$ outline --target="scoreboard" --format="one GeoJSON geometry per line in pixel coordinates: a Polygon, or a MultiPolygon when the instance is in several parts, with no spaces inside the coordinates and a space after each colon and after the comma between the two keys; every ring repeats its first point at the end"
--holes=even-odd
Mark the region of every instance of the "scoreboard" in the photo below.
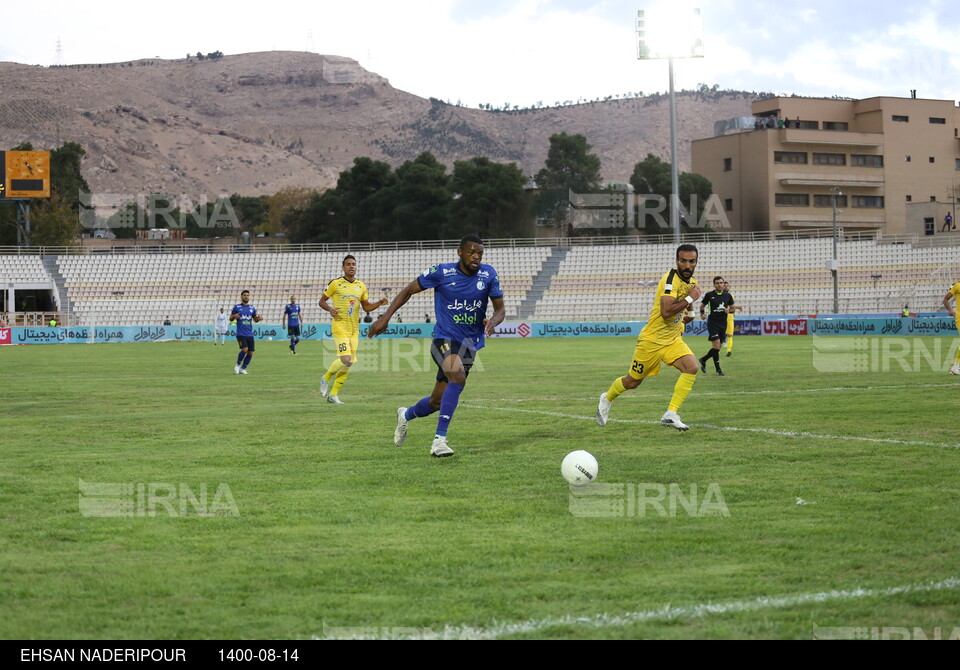
{"type": "Polygon", "coordinates": [[[50,198],[50,151],[7,151],[0,153],[0,167],[2,171],[0,175],[0,199],[13,198],[50,198]]]}

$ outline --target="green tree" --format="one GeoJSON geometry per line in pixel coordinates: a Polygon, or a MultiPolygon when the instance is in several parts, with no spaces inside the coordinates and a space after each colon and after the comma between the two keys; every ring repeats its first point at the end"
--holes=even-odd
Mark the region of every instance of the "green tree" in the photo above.
{"type": "Polygon", "coordinates": [[[292,213],[285,221],[292,231],[292,238],[298,242],[338,242],[362,240],[376,241],[390,238],[393,212],[396,204],[398,177],[387,163],[366,157],[357,157],[351,170],[341,172],[336,188],[321,195],[304,210],[292,213]]]}
{"type": "MultiPolygon", "coordinates": [[[[579,134],[571,135],[564,132],[549,137],[550,146],[544,168],[539,171],[535,177],[540,190],[535,203],[538,219],[552,220],[561,229],[569,220],[569,200],[571,191],[577,194],[591,194],[599,192],[601,188],[601,165],[599,157],[589,152],[591,147],[587,142],[585,136],[579,134]]],[[[586,231],[575,231],[581,233],[586,231]]]]}
{"type": "Polygon", "coordinates": [[[406,240],[422,240],[437,239],[448,223],[453,195],[450,186],[451,178],[446,172],[446,167],[442,164],[429,152],[424,152],[413,161],[408,161],[396,170],[397,180],[395,206],[392,216],[393,225],[389,235],[389,239],[406,240]]]}
{"type": "Polygon", "coordinates": [[[536,180],[541,189],[549,190],[553,189],[572,190],[578,193],[593,193],[601,187],[601,163],[598,156],[588,153],[592,147],[587,143],[585,136],[578,134],[572,135],[562,132],[549,137],[550,146],[544,168],[536,176],[536,180]]]}
{"type": "Polygon", "coordinates": [[[457,239],[471,233],[485,237],[509,237],[524,236],[528,214],[528,204],[524,186],[526,180],[521,170],[515,163],[505,164],[495,162],[485,157],[476,157],[469,160],[455,162],[451,187],[457,198],[452,202],[450,219],[441,231],[441,237],[457,239]]]}
{"type": "MultiPolygon", "coordinates": [[[[671,164],[649,153],[644,160],[636,164],[630,180],[638,197],[649,196],[644,206],[649,212],[643,221],[638,221],[638,226],[651,234],[661,234],[665,232],[663,224],[669,227],[672,186],[671,164]]],[[[698,227],[705,206],[712,193],[712,184],[708,179],[695,173],[680,173],[679,178],[679,195],[681,206],[681,229],[686,231],[705,232],[698,227]],[[695,203],[694,210],[685,212],[695,203]]]]}

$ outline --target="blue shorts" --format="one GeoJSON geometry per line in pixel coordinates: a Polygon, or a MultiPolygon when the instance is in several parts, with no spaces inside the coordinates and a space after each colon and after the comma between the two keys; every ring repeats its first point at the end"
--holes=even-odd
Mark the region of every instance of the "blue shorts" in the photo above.
{"type": "Polygon", "coordinates": [[[288,326],[287,331],[288,337],[300,337],[300,326],[288,326]]]}
{"type": "Polygon", "coordinates": [[[246,349],[251,353],[255,351],[255,342],[253,336],[239,336],[239,334],[236,338],[239,344],[240,349],[246,349]]]}
{"type": "Polygon", "coordinates": [[[446,339],[434,339],[431,346],[431,354],[439,369],[436,378],[437,382],[448,382],[447,378],[443,371],[442,366],[443,360],[449,356],[455,354],[460,356],[467,377],[475,361],[477,353],[476,351],[458,341],[446,339]]]}

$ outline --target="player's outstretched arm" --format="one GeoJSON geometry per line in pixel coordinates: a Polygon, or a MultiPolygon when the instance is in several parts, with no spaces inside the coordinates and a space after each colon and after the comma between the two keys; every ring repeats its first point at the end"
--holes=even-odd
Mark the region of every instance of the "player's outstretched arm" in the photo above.
{"type": "Polygon", "coordinates": [[[388,298],[382,298],[376,302],[372,302],[368,300],[361,301],[361,305],[365,311],[369,313],[382,306],[388,304],[388,298]]]}
{"type": "Polygon", "coordinates": [[[411,296],[423,291],[417,278],[401,290],[395,297],[385,313],[371,324],[366,337],[372,338],[382,333],[386,328],[394,313],[408,301],[411,296]]]}
{"type": "Polygon", "coordinates": [[[495,329],[505,319],[505,305],[503,297],[496,298],[490,298],[495,311],[493,315],[488,319],[484,319],[485,336],[492,336],[495,329]]]}

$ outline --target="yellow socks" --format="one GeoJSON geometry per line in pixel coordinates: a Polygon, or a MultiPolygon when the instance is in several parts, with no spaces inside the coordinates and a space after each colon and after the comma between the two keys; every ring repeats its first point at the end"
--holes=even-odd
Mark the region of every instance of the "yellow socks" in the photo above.
{"type": "Polygon", "coordinates": [[[692,390],[696,378],[696,374],[681,374],[676,383],[673,396],[668,407],[669,411],[677,412],[689,394],[692,390]]]}

